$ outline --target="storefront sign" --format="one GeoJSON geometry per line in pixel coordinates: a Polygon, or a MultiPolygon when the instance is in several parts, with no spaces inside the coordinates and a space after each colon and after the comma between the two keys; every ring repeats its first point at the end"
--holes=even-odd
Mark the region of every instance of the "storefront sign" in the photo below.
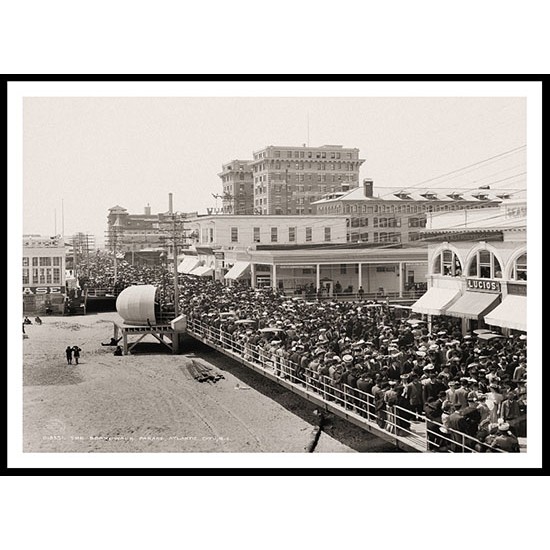
{"type": "Polygon", "coordinates": [[[500,293],[501,289],[500,282],[488,279],[467,279],[467,286],[468,290],[481,291],[500,293]]]}
{"type": "Polygon", "coordinates": [[[40,287],[33,286],[31,287],[23,287],[23,295],[33,295],[56,294],[64,294],[66,289],[62,286],[58,286],[40,287]]]}

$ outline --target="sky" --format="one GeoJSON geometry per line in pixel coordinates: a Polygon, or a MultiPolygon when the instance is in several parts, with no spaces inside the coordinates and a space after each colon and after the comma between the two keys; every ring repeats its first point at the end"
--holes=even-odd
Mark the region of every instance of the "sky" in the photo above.
{"type": "Polygon", "coordinates": [[[173,192],[174,210],[205,213],[207,208],[217,206],[213,195],[222,191],[219,173],[223,164],[234,159],[251,159],[254,152],[268,145],[315,146],[334,144],[358,148],[364,160],[359,178],[374,178],[374,188],[418,186],[429,187],[471,188],[489,184],[494,188],[526,189],[526,99],[522,97],[229,97],[37,97],[23,98],[23,233],[50,235],[63,232],[67,237],[79,231],[95,235],[96,243],[102,245],[105,237],[107,210],[118,204],[132,213],[143,213],[147,204],[154,214],[168,210],[168,194],[173,192]]]}

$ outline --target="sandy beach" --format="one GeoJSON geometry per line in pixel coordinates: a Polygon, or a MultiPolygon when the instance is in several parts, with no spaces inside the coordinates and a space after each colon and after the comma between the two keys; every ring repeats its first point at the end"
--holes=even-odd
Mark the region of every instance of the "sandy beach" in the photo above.
{"type": "MultiPolygon", "coordinates": [[[[313,405],[236,362],[191,339],[187,341],[182,355],[148,352],[119,357],[113,355],[113,348],[100,346],[112,336],[112,323],[115,313],[101,313],[75,317],[50,317],[43,319],[43,325],[26,326],[27,338],[23,340],[23,452],[306,452],[317,418],[313,405]],[[224,377],[215,383],[199,383],[188,372],[190,361],[202,362],[224,377]],[[67,345],[78,345],[82,350],[79,365],[67,365],[64,352],[67,345]]],[[[330,416],[314,452],[392,452],[394,448],[357,427],[330,416]]]]}

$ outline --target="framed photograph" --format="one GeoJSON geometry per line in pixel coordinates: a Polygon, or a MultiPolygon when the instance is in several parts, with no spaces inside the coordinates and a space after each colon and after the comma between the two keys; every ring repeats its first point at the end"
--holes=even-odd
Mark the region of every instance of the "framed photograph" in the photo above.
{"type": "Polygon", "coordinates": [[[420,472],[435,468],[449,473],[531,471],[542,469],[542,305],[542,214],[542,82],[538,77],[441,80],[426,78],[305,80],[286,76],[266,82],[249,77],[166,80],[145,77],[137,81],[99,78],[78,82],[56,78],[8,80],[9,396],[8,467],[24,469],[72,468],[78,470],[147,468],[220,474],[255,471],[309,475],[332,469],[363,474],[420,472]]]}

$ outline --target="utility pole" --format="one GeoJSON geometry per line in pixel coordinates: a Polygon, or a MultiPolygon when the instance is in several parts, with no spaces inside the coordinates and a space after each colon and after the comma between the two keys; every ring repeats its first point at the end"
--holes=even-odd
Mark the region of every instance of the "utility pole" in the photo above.
{"type": "Polygon", "coordinates": [[[116,286],[117,274],[117,234],[118,228],[113,228],[114,233],[113,234],[113,249],[114,271],[114,286],[116,286]]]}
{"type": "Polygon", "coordinates": [[[77,265],[76,246],[75,237],[74,235],[72,240],[73,248],[73,266],[74,276],[76,280],[77,278],[77,265]]]}
{"type": "Polygon", "coordinates": [[[113,276],[116,285],[117,273],[117,259],[118,237],[118,233],[119,227],[115,225],[110,225],[106,233],[106,242],[108,249],[112,251],[113,257],[113,269],[114,271],[113,276]]]}
{"type": "Polygon", "coordinates": [[[174,260],[173,264],[174,274],[174,315],[176,319],[179,315],[179,283],[178,279],[177,248],[176,220],[176,214],[173,214],[173,225],[172,229],[173,233],[173,254],[174,260]]]}
{"type": "Polygon", "coordinates": [[[166,227],[166,232],[170,234],[166,235],[166,240],[171,244],[173,252],[173,271],[174,293],[174,315],[175,317],[179,316],[179,292],[178,269],[178,246],[183,235],[186,230],[183,226],[184,222],[182,213],[178,212],[172,212],[167,215],[170,225],[166,227]]]}

